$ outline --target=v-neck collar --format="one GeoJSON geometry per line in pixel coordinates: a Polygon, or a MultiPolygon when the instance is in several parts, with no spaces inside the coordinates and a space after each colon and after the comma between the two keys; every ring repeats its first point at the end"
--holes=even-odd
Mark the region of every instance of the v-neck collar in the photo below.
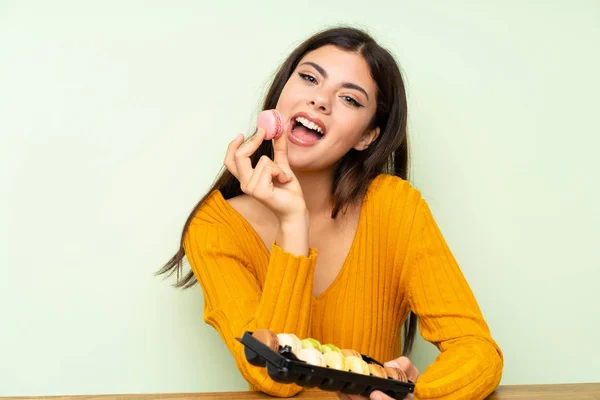
{"type": "MultiPolygon", "coordinates": [[[[382,175],[379,175],[370,182],[367,192],[361,202],[358,225],[356,229],[350,249],[344,260],[342,267],[333,281],[324,291],[317,296],[312,295],[313,302],[319,301],[327,295],[337,284],[341,279],[348,268],[356,250],[357,244],[366,223],[366,216],[368,204],[370,203],[369,197],[376,180],[382,175]]],[[[237,216],[242,223],[261,244],[262,250],[267,258],[268,258],[271,253],[258,233],[250,223],[234,208],[230,204],[223,196],[221,192],[217,189],[213,193],[226,209],[231,213],[237,216]]]]}

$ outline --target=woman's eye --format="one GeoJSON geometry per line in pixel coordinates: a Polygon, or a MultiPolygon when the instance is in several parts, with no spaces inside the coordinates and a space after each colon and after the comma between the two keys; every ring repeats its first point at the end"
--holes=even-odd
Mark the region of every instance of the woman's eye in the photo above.
{"type": "Polygon", "coordinates": [[[355,107],[360,108],[358,107],[363,107],[362,104],[358,103],[355,99],[349,96],[342,96],[343,99],[348,103],[354,106],[355,107]]]}
{"type": "Polygon", "coordinates": [[[299,73],[299,76],[303,79],[309,81],[311,83],[316,83],[316,79],[312,76],[307,74],[301,73],[299,73]]]}

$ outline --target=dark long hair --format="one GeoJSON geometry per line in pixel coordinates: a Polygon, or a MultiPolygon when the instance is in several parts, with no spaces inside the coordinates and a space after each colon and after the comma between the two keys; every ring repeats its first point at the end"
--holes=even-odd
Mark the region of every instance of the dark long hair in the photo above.
{"type": "MultiPolygon", "coordinates": [[[[372,180],[381,173],[387,173],[408,180],[408,167],[409,155],[407,131],[407,103],[404,82],[397,63],[389,52],[377,44],[373,38],[365,32],[354,28],[338,27],[316,33],[297,47],[278,69],[262,106],[263,110],[275,108],[284,87],[301,59],[309,52],[326,45],[334,45],[341,49],[361,54],[369,65],[372,77],[377,85],[377,109],[369,128],[380,127],[380,135],[367,149],[360,151],[352,149],[336,164],[332,189],[333,207],[331,217],[335,219],[340,211],[344,211],[348,205],[360,203],[372,180]]],[[[175,255],[158,271],[157,275],[167,273],[169,277],[176,271],[177,281],[175,287],[189,288],[197,282],[195,276],[191,270],[182,278],[182,261],[185,255],[183,244],[186,232],[193,217],[206,198],[215,190],[219,190],[226,200],[243,194],[238,180],[228,170],[224,169],[206,194],[195,206],[187,219],[182,232],[179,249],[175,255]]],[[[411,311],[405,324],[403,354],[409,355],[415,339],[417,316],[411,311]]],[[[273,159],[272,141],[264,141],[251,157],[252,165],[256,165],[261,156],[266,155],[273,159]]]]}

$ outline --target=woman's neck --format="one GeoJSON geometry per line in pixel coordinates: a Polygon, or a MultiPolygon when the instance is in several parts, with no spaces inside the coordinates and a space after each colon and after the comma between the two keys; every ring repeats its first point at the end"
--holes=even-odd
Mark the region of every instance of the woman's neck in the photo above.
{"type": "Polygon", "coordinates": [[[309,212],[310,218],[330,218],[332,209],[332,195],[331,195],[333,183],[333,170],[316,171],[295,173],[301,186],[307,207],[309,212]]]}

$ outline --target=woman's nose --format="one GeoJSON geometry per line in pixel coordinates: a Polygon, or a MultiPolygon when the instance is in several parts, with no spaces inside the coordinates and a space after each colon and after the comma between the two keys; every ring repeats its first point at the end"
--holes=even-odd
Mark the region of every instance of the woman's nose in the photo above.
{"type": "Polygon", "coordinates": [[[327,96],[326,96],[322,94],[317,94],[319,95],[315,95],[310,101],[309,104],[314,108],[323,113],[329,113],[331,108],[330,103],[327,96]]]}

